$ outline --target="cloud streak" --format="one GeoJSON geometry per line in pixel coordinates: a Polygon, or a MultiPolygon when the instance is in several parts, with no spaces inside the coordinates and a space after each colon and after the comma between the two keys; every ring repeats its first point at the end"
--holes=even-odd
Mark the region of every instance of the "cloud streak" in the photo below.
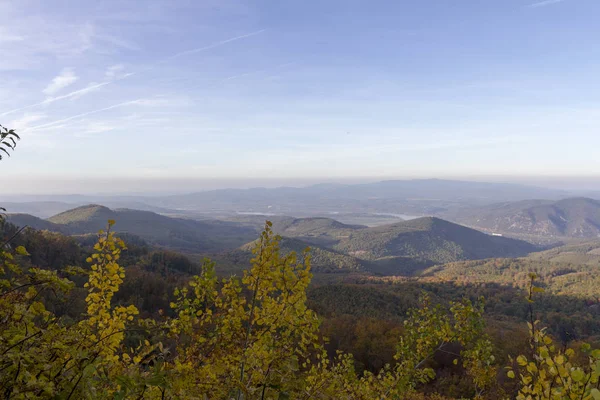
{"type": "Polygon", "coordinates": [[[566,0],[545,0],[539,2],[533,3],[528,6],[530,8],[538,8],[548,6],[554,4],[560,3],[566,0]]]}
{"type": "Polygon", "coordinates": [[[95,85],[86,87],[64,95],[50,98],[43,101],[7,111],[0,114],[1,117],[17,112],[36,107],[49,104],[58,101],[80,95],[99,88],[125,79],[130,77],[153,69],[160,64],[165,63],[179,57],[197,53],[216,48],[232,42],[254,36],[262,33],[267,30],[263,29],[261,30],[223,40],[206,46],[177,53],[173,55],[158,61],[144,69],[136,72],[132,72],[111,80],[105,81],[95,85]]]}
{"type": "Polygon", "coordinates": [[[258,35],[266,31],[266,29],[262,29],[257,31],[235,37],[217,42],[206,46],[184,51],[173,55],[166,58],[157,63],[162,63],[167,62],[179,57],[194,54],[215,48],[219,47],[232,42],[254,36],[258,35]]]}
{"type": "Polygon", "coordinates": [[[2,117],[16,112],[21,111],[39,106],[45,105],[61,100],[77,96],[85,93],[99,88],[107,85],[115,81],[107,81],[94,85],[83,88],[69,93],[61,96],[52,97],[45,100],[41,102],[36,103],[26,106],[7,111],[0,114],[2,117]]]}
{"type": "Polygon", "coordinates": [[[73,120],[87,116],[110,110],[129,105],[139,104],[139,102],[148,99],[146,98],[137,99],[120,103],[110,106],[95,110],[90,111],[73,116],[62,119],[39,125],[28,128],[23,132],[29,132],[49,127],[67,122],[73,120]]]}

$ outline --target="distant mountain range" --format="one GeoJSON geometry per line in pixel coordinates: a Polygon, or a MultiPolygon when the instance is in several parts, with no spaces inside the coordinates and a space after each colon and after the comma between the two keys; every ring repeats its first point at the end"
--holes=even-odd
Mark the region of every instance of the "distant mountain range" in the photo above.
{"type": "Polygon", "coordinates": [[[467,207],[457,210],[450,211],[442,214],[447,218],[462,224],[489,232],[494,232],[506,234],[523,234],[547,237],[600,238],[600,201],[587,198],[570,198],[557,201],[543,200],[533,200],[495,204],[482,207],[467,207]]]}
{"type": "Polygon", "coordinates": [[[213,190],[180,195],[164,196],[94,196],[72,195],[28,196],[0,196],[0,200],[10,212],[27,213],[41,217],[47,217],[74,207],[95,202],[113,208],[125,208],[138,209],[165,214],[184,214],[197,217],[203,215],[232,214],[246,212],[301,216],[312,216],[331,213],[390,213],[416,215],[435,215],[458,206],[479,206],[508,201],[517,201],[535,198],[558,200],[573,195],[565,191],[516,184],[473,182],[449,180],[427,179],[423,180],[393,180],[362,184],[322,184],[305,187],[291,187],[213,190]]]}
{"type": "Polygon", "coordinates": [[[430,215],[458,204],[482,205],[502,201],[512,201],[533,198],[559,199],[567,196],[567,192],[514,184],[469,182],[431,179],[432,180],[399,180],[362,184],[347,185],[337,184],[322,184],[299,188],[287,187],[275,188],[233,189],[217,190],[181,195],[147,199],[148,204],[173,209],[220,212],[227,211],[242,211],[287,214],[297,214],[332,212],[378,212],[405,213],[415,215],[430,215]]]}

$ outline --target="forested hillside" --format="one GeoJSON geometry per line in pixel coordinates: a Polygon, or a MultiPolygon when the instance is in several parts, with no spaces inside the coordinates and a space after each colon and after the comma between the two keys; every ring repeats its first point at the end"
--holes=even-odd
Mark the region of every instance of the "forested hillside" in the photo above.
{"type": "Polygon", "coordinates": [[[423,267],[460,260],[489,258],[501,256],[512,257],[525,255],[535,250],[535,246],[523,241],[489,235],[461,226],[436,218],[420,218],[414,220],[356,231],[346,238],[341,239],[335,248],[361,259],[372,261],[382,266],[382,270],[389,274],[401,274],[407,271],[406,264],[410,262],[417,263],[423,267]]]}
{"type": "Polygon", "coordinates": [[[600,201],[587,198],[571,198],[557,201],[537,200],[497,204],[478,208],[463,208],[443,215],[460,223],[492,232],[511,234],[523,234],[547,237],[596,238],[600,237],[600,201]]]}
{"type": "Polygon", "coordinates": [[[109,219],[120,221],[120,227],[116,228],[118,232],[124,232],[133,234],[143,238],[157,245],[189,252],[216,252],[236,248],[254,239],[257,233],[256,229],[235,223],[212,220],[195,221],[195,220],[168,217],[147,211],[124,209],[113,210],[100,205],[87,205],[63,212],[44,220],[22,214],[9,216],[9,221],[21,226],[27,225],[41,229],[48,229],[75,235],[89,234],[99,231],[109,219]]]}
{"type": "MultiPolygon", "coordinates": [[[[14,254],[3,252],[4,266],[18,275],[2,282],[9,286],[0,293],[0,312],[8,313],[24,304],[34,304],[28,326],[15,322],[0,331],[7,344],[0,344],[9,357],[3,364],[8,374],[0,373],[0,384],[15,393],[25,393],[29,389],[51,393],[77,393],[78,398],[139,398],[192,398],[198,394],[220,392],[218,398],[228,398],[240,384],[244,398],[279,398],[283,392],[295,399],[306,389],[322,398],[379,398],[385,393],[398,393],[393,397],[421,399],[434,391],[453,398],[485,394],[484,398],[499,399],[518,389],[496,365],[509,365],[508,354],[528,353],[528,334],[525,324],[530,312],[526,290],[528,278],[515,271],[516,285],[500,286],[494,280],[465,282],[432,270],[429,278],[405,278],[401,280],[355,275],[356,282],[309,286],[311,276],[307,257],[296,258],[293,252],[304,251],[305,243],[297,239],[282,239],[281,246],[268,229],[259,240],[240,251],[252,250],[251,268],[240,282],[237,277],[218,285],[211,262],[200,265],[177,253],[156,249],[140,238],[122,232],[121,237],[131,243],[125,252],[121,239],[103,233],[95,246],[89,235],[69,237],[58,233],[28,229],[20,232],[12,225],[4,225],[2,237],[9,238],[14,254]],[[55,363],[48,343],[58,346],[72,372],[57,375],[63,364],[55,363]],[[36,297],[6,297],[21,290],[25,281],[34,285],[36,297]],[[100,346],[84,341],[88,335],[115,338],[100,346]],[[23,371],[34,372],[40,377],[33,385],[18,369],[20,364],[23,371]],[[103,368],[107,377],[85,373],[86,368],[103,368]],[[476,304],[481,296],[486,297],[486,312],[476,304]],[[29,339],[25,329],[39,332],[29,339]],[[24,340],[17,351],[12,343],[24,340]],[[111,301],[97,303],[106,294],[111,301]],[[38,320],[38,312],[48,316],[38,320]],[[247,347],[249,337],[255,344],[247,347]],[[256,304],[251,298],[264,299],[256,304]],[[246,378],[240,381],[240,370],[246,378]]],[[[535,299],[536,314],[546,322],[551,331],[564,345],[580,339],[594,340],[600,328],[587,292],[572,296],[557,296],[547,281],[549,275],[540,275],[539,282],[549,290],[535,299]]],[[[332,271],[351,272],[349,257],[318,247],[314,253],[315,262],[324,254],[332,271]]],[[[578,389],[592,393],[587,385],[578,389]]],[[[458,268],[459,262],[445,268],[458,268]]]]}

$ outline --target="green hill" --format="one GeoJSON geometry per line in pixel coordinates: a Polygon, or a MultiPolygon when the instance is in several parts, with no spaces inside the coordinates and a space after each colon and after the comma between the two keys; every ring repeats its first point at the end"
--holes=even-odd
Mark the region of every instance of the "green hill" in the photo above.
{"type": "Polygon", "coordinates": [[[323,245],[330,245],[338,242],[352,233],[353,231],[366,228],[364,225],[349,225],[330,218],[320,217],[298,218],[286,216],[250,215],[243,215],[228,218],[227,220],[244,224],[255,228],[258,234],[263,229],[266,219],[273,223],[272,229],[276,233],[283,236],[300,238],[305,241],[323,245]]]}
{"type": "MultiPolygon", "coordinates": [[[[344,254],[340,252],[317,245],[295,238],[281,237],[280,246],[282,253],[286,254],[295,251],[300,257],[306,248],[310,247],[311,263],[313,272],[325,273],[348,272],[355,272],[365,270],[365,263],[357,258],[344,254]]],[[[239,269],[245,268],[249,265],[249,261],[252,257],[251,250],[257,242],[255,241],[246,244],[236,251],[229,252],[226,257],[232,269],[239,267],[239,269]]]]}
{"type": "Polygon", "coordinates": [[[446,217],[463,224],[488,231],[509,234],[522,234],[546,237],[595,238],[600,237],[600,201],[587,198],[571,198],[557,201],[536,200],[504,203],[483,207],[463,209],[447,214],[446,217]]]}
{"type": "Polygon", "coordinates": [[[347,225],[333,219],[327,218],[316,217],[314,218],[293,218],[283,219],[274,222],[273,230],[282,236],[300,238],[304,241],[325,246],[330,246],[336,244],[345,239],[358,230],[366,229],[368,227],[361,225],[347,225]]]}
{"type": "Polygon", "coordinates": [[[65,225],[75,231],[82,230],[86,230],[82,233],[87,233],[96,229],[102,229],[102,225],[105,225],[107,220],[115,218],[117,214],[116,212],[104,206],[98,205],[87,205],[68,210],[48,218],[50,222],[61,225],[65,225]]]}
{"type": "Polygon", "coordinates": [[[372,271],[388,274],[403,273],[428,266],[461,260],[523,256],[535,250],[534,246],[526,242],[508,238],[491,236],[475,230],[433,217],[426,217],[394,224],[371,228],[356,230],[348,237],[341,240],[333,247],[337,250],[364,260],[372,261],[372,271]]]}
{"type": "Polygon", "coordinates": [[[256,237],[256,231],[252,228],[229,222],[208,220],[200,221],[167,217],[152,212],[126,209],[112,210],[106,207],[98,205],[89,205],[76,208],[51,217],[48,221],[65,229],[71,234],[82,234],[93,233],[105,228],[108,220],[112,219],[116,221],[114,228],[115,232],[124,232],[138,236],[153,244],[191,252],[210,252],[234,249],[256,237]]]}
{"type": "Polygon", "coordinates": [[[433,267],[423,272],[423,276],[437,280],[455,282],[463,284],[474,284],[491,283],[511,286],[525,289],[530,279],[529,275],[533,272],[537,275],[538,284],[544,287],[550,293],[557,295],[566,295],[597,300],[600,296],[600,277],[598,265],[589,265],[564,262],[550,262],[527,257],[512,259],[495,259],[463,261],[433,267]]]}
{"type": "Polygon", "coordinates": [[[539,252],[532,253],[526,257],[516,258],[501,258],[482,260],[454,262],[430,268],[422,273],[423,277],[470,284],[478,283],[493,283],[523,288],[527,286],[532,272],[536,274],[538,282],[553,294],[580,297],[596,300],[600,298],[600,241],[571,244],[539,252]]]}
{"type": "Polygon", "coordinates": [[[593,241],[591,242],[577,243],[565,245],[541,252],[531,254],[528,258],[534,260],[542,260],[551,262],[564,263],[592,265],[600,267],[600,241],[593,241]]]}

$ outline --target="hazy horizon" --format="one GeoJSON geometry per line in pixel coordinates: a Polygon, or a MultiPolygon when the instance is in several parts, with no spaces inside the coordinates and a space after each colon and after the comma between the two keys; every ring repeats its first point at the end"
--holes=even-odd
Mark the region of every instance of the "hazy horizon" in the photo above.
{"type": "Polygon", "coordinates": [[[446,180],[491,183],[506,183],[569,191],[579,193],[600,191],[600,177],[549,177],[545,176],[535,177],[479,176],[426,177],[420,176],[399,176],[395,177],[355,177],[312,179],[293,179],[279,178],[247,179],[242,178],[234,179],[131,179],[126,178],[73,180],[46,180],[42,181],[22,179],[18,182],[12,182],[0,196],[0,199],[20,196],[53,195],[87,195],[126,196],[145,195],[143,196],[182,194],[219,189],[245,189],[261,187],[271,188],[286,187],[303,187],[320,184],[353,184],[370,183],[391,180],[446,180]]]}

